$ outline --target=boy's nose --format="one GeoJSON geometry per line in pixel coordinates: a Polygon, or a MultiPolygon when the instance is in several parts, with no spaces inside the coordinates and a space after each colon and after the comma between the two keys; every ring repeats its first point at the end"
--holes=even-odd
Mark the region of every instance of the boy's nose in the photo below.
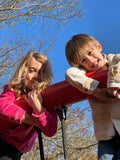
{"type": "Polygon", "coordinates": [[[95,59],[91,57],[87,57],[87,59],[88,63],[95,64],[96,62],[96,60],[95,59]]]}
{"type": "Polygon", "coordinates": [[[95,66],[96,66],[97,62],[96,63],[95,59],[89,59],[87,62],[88,65],[92,67],[95,66]]]}

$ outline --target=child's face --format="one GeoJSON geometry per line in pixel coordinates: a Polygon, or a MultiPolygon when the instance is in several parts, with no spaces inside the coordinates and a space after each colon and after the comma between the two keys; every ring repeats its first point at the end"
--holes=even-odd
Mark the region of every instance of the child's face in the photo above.
{"type": "Polygon", "coordinates": [[[35,59],[36,58],[31,58],[29,62],[27,74],[24,81],[25,85],[28,89],[32,89],[36,82],[40,81],[39,80],[38,74],[41,68],[42,68],[42,64],[35,59]]]}
{"type": "Polygon", "coordinates": [[[102,69],[103,65],[104,67],[105,61],[102,54],[101,55],[102,48],[99,42],[97,41],[96,40],[96,45],[92,45],[91,47],[86,45],[83,49],[84,51],[84,52],[81,56],[81,60],[80,65],[81,65],[87,69],[89,71],[93,71],[97,70],[102,69]]]}

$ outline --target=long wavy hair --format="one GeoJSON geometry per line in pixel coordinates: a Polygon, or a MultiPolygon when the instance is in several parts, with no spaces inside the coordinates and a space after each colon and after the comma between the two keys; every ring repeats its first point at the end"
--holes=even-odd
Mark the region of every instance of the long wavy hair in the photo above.
{"type": "Polygon", "coordinates": [[[14,91],[16,94],[17,98],[19,98],[22,92],[25,92],[26,87],[24,83],[24,80],[26,76],[28,71],[27,72],[28,68],[28,65],[31,58],[35,58],[38,62],[42,63],[42,68],[41,68],[38,76],[39,80],[39,83],[35,83],[37,84],[33,87],[36,87],[33,89],[41,90],[47,87],[51,84],[53,75],[52,76],[52,72],[50,64],[48,59],[44,54],[33,51],[29,51],[25,56],[23,56],[21,60],[19,65],[18,65],[17,69],[14,74],[8,85],[10,89],[14,91]]]}

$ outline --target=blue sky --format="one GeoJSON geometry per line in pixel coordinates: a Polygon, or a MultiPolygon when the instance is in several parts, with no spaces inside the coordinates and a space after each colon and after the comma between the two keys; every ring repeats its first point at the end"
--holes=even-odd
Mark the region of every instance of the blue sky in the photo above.
{"type": "Polygon", "coordinates": [[[77,20],[72,20],[72,22],[68,25],[66,29],[60,31],[60,33],[58,39],[55,44],[52,50],[51,49],[48,55],[52,65],[52,68],[54,76],[53,83],[56,83],[65,80],[64,75],[66,70],[70,67],[66,59],[65,54],[65,45],[68,40],[74,35],[76,34],[83,33],[91,35],[101,43],[103,49],[103,53],[109,54],[110,53],[120,53],[120,0],[114,0],[116,1],[110,0],[82,0],[81,3],[82,1],[81,7],[83,11],[83,16],[79,21],[77,20]]]}
{"type": "MultiPolygon", "coordinates": [[[[83,33],[91,35],[101,43],[103,49],[103,53],[109,54],[110,53],[120,53],[120,0],[114,0],[116,1],[110,0],[80,0],[81,2],[81,8],[79,9],[82,9],[83,13],[82,12],[83,17],[78,20],[76,19],[72,19],[70,23],[63,29],[62,28],[59,32],[59,36],[57,36],[57,39],[54,45],[50,51],[48,51],[47,55],[50,60],[52,67],[54,77],[53,78],[53,83],[56,83],[65,80],[65,79],[64,75],[66,70],[70,67],[66,59],[65,54],[65,46],[67,42],[73,35],[83,33]]],[[[29,35],[33,35],[33,45],[30,46],[31,48],[38,45],[39,41],[37,40],[41,38],[41,35],[39,31],[38,33],[38,27],[40,30],[42,34],[42,31],[39,24],[35,25],[36,19],[35,22],[33,21],[29,24],[24,24],[24,20],[21,25],[15,25],[15,30],[17,31],[25,37],[29,39],[29,35]]],[[[9,41],[9,37],[12,35],[14,41],[17,38],[12,29],[8,31],[9,27],[4,27],[4,29],[1,33],[1,36],[4,40],[7,36],[7,40],[9,41]]],[[[45,26],[45,27],[47,31],[48,29],[51,34],[51,30],[45,26]]],[[[23,54],[26,54],[26,50],[25,52],[23,49],[23,54]]],[[[26,47],[26,49],[30,50],[31,49],[26,47]]],[[[48,41],[44,41],[47,42],[48,44],[48,41]]]]}

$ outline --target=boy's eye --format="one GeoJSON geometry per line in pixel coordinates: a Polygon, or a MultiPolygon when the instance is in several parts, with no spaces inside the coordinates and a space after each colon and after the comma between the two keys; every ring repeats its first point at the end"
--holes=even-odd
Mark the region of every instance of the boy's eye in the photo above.
{"type": "Polygon", "coordinates": [[[85,59],[84,59],[80,62],[84,63],[85,61],[85,59]]]}
{"type": "Polygon", "coordinates": [[[88,55],[91,55],[92,51],[90,51],[89,50],[88,55]]]}

